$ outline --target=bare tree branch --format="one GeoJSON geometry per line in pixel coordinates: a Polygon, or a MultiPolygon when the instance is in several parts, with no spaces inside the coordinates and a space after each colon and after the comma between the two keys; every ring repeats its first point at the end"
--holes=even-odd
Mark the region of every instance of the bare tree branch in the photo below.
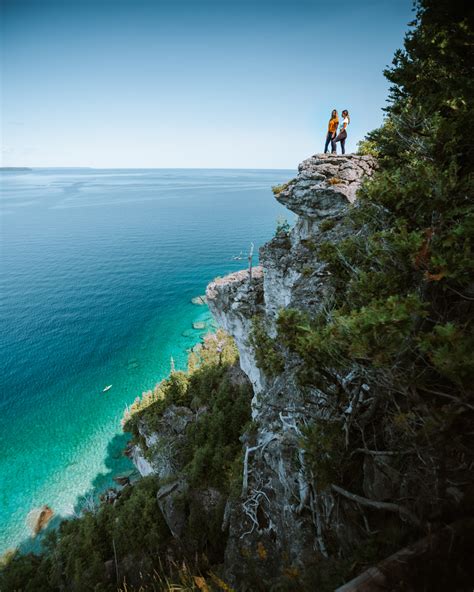
{"type": "Polygon", "coordinates": [[[404,516],[411,522],[417,526],[420,526],[420,520],[409,510],[403,506],[394,503],[371,500],[350,492],[332,483],[331,488],[337,493],[356,503],[369,507],[375,508],[376,509],[399,513],[399,514],[404,516]]]}

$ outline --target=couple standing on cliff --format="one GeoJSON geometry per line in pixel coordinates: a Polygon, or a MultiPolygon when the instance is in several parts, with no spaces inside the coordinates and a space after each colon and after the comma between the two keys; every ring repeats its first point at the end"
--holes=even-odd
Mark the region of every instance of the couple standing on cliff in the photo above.
{"type": "Polygon", "coordinates": [[[324,152],[326,154],[328,150],[329,143],[331,143],[332,149],[332,154],[336,154],[336,143],[340,141],[342,154],[345,154],[345,143],[347,136],[347,127],[350,122],[349,112],[346,110],[342,111],[343,122],[340,127],[339,133],[337,133],[339,122],[338,112],[334,109],[332,112],[331,117],[329,121],[324,152]]]}

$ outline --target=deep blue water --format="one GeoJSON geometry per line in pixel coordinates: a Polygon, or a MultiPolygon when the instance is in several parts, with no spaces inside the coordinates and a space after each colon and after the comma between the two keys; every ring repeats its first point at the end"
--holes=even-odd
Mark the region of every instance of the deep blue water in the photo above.
{"type": "Polygon", "coordinates": [[[185,367],[187,351],[204,333],[192,329],[192,322],[203,319],[211,327],[207,308],[193,305],[190,298],[203,293],[209,280],[245,266],[247,262],[232,260],[253,241],[257,247],[272,236],[278,216],[292,217],[273,197],[270,186],[292,178],[294,171],[268,170],[148,170],[38,169],[25,173],[1,172],[1,211],[0,357],[1,365],[0,422],[0,552],[23,542],[30,534],[26,518],[30,510],[48,503],[59,517],[69,515],[86,493],[110,485],[112,476],[130,467],[122,452],[126,439],[121,433],[120,422],[125,406],[168,374],[172,355],[178,367],[185,367]],[[108,384],[114,385],[106,394],[101,391],[108,384]]]}

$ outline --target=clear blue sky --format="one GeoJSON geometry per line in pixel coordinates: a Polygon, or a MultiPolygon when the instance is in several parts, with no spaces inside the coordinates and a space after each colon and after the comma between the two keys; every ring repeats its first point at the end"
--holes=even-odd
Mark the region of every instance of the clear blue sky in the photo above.
{"type": "Polygon", "coordinates": [[[302,1],[256,0],[2,0],[2,166],[181,167],[292,168],[309,155],[322,151],[328,118],[332,108],[349,109],[351,116],[347,149],[352,152],[366,132],[381,124],[388,87],[382,71],[391,61],[395,50],[402,46],[404,35],[413,16],[411,0],[302,1]]]}

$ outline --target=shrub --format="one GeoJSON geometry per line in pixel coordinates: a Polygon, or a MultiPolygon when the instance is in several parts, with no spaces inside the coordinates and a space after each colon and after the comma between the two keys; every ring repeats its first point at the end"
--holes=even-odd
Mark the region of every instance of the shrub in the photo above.
{"type": "Polygon", "coordinates": [[[273,194],[276,196],[280,193],[288,188],[294,180],[292,180],[288,182],[280,185],[273,186],[272,189],[273,194]]]}
{"type": "Polygon", "coordinates": [[[337,223],[337,219],[333,218],[327,218],[320,223],[319,228],[322,232],[328,231],[332,229],[337,223]]]}
{"type": "Polygon", "coordinates": [[[249,342],[254,349],[257,366],[265,373],[269,376],[273,376],[283,371],[284,367],[284,358],[282,353],[278,346],[277,342],[269,336],[265,327],[262,316],[255,316],[252,320],[252,325],[249,337],[249,342]]]}
{"type": "Polygon", "coordinates": [[[357,148],[357,154],[362,155],[368,155],[376,157],[380,156],[378,151],[376,142],[372,141],[368,139],[365,139],[358,142],[357,148]]]}

